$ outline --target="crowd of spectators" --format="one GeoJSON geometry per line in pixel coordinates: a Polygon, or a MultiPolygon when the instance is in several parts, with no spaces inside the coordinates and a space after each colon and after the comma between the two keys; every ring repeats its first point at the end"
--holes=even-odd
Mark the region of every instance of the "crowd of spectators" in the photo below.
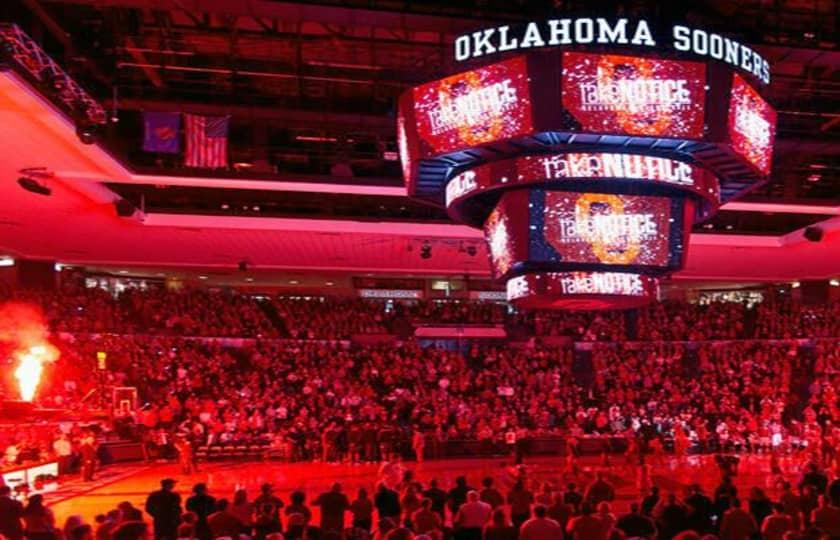
{"type": "Polygon", "coordinates": [[[630,504],[627,513],[613,512],[617,492],[610,474],[602,470],[586,485],[532,480],[525,469],[517,469],[512,478],[484,477],[479,488],[460,475],[451,486],[443,486],[434,478],[421,483],[410,470],[403,469],[392,482],[382,479],[374,486],[346,494],[341,482],[310,499],[303,490],[293,491],[287,502],[277,495],[273,484],[263,484],[255,497],[239,486],[229,498],[214,495],[205,483],[196,484],[184,499],[172,479],[162,479],[160,489],[149,494],[141,509],[125,501],[116,508],[96,516],[94,524],[86,524],[81,516],[71,515],[61,528],[40,494],[29,497],[25,505],[13,499],[9,488],[0,488],[0,534],[10,540],[145,540],[149,538],[210,540],[224,538],[264,540],[546,540],[619,540],[633,538],[656,540],[829,540],[840,536],[840,479],[832,478],[815,463],[807,463],[796,483],[784,481],[774,500],[759,486],[741,493],[730,476],[723,474],[718,487],[708,494],[697,484],[663,494],[655,485],[630,504]]]}
{"type": "MultiPolygon", "coordinates": [[[[701,341],[743,337],[747,310],[737,303],[719,303],[703,306],[665,302],[640,310],[635,318],[639,342],[626,342],[625,314],[529,312],[510,314],[506,306],[492,303],[426,302],[383,309],[380,301],[336,299],[263,299],[219,291],[129,290],[114,298],[99,289],[64,288],[57,293],[21,296],[42,306],[61,352],[59,362],[47,366],[38,397],[42,407],[82,410],[100,401],[109,386],[137,387],[140,406],[133,419],[152,440],[160,430],[183,432],[201,446],[258,440],[282,448],[291,459],[376,460],[394,450],[411,457],[417,432],[432,446],[451,440],[477,440],[493,446],[509,438],[640,434],[670,442],[680,435],[696,450],[819,447],[821,438],[840,437],[836,387],[839,363],[836,340],[824,340],[808,355],[792,339],[808,329],[792,322],[815,316],[818,336],[832,326],[836,305],[805,309],[788,303],[776,318],[759,306],[754,329],[762,334],[782,319],[795,328],[771,341],[701,341]],[[409,342],[357,344],[348,339],[357,333],[389,333],[400,319],[495,324],[512,318],[533,328],[538,337],[564,335],[595,342],[588,354],[578,354],[567,344],[532,343],[528,346],[474,345],[461,351],[409,342]],[[98,352],[107,352],[105,370],[96,364],[98,352]],[[202,335],[252,339],[204,339],[202,335]],[[83,400],[99,390],[100,400],[83,400]]],[[[9,368],[2,386],[9,397],[15,384],[9,368]]]]}

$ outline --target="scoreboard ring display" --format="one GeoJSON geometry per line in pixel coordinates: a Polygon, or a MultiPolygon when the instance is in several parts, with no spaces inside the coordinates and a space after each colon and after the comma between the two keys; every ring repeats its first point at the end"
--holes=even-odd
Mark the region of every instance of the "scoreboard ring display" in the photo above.
{"type": "Polygon", "coordinates": [[[707,170],[689,163],[656,156],[609,152],[559,152],[548,154],[527,155],[489,163],[466,169],[449,179],[445,187],[445,203],[447,211],[454,220],[480,228],[505,190],[533,187],[548,187],[579,192],[594,191],[619,194],[642,194],[692,198],[696,203],[696,221],[702,221],[713,215],[720,207],[720,187],[717,178],[707,170]]]}
{"type": "Polygon", "coordinates": [[[688,60],[675,55],[646,55],[576,48],[533,50],[412,88],[401,97],[397,122],[398,141],[408,195],[445,207],[451,219],[484,230],[494,278],[507,281],[509,300],[523,305],[565,308],[625,307],[648,301],[655,295],[657,278],[683,268],[692,224],[712,217],[723,204],[764,183],[770,172],[777,114],[754,86],[757,80],[722,62],[688,60]]]}

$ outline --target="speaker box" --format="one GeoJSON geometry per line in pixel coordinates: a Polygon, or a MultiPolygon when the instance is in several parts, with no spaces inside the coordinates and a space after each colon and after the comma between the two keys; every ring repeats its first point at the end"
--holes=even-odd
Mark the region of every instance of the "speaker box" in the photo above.
{"type": "Polygon", "coordinates": [[[823,239],[824,232],[822,228],[815,226],[808,226],[804,231],[804,237],[808,240],[812,242],[819,242],[823,239]]]}
{"type": "Polygon", "coordinates": [[[136,209],[136,208],[132,203],[125,199],[120,199],[115,202],[115,206],[116,212],[119,217],[132,217],[136,209]]]}

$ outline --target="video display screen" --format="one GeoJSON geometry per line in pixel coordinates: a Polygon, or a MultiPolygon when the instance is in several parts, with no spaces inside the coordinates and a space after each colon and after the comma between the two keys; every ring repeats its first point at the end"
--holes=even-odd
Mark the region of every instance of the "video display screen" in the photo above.
{"type": "Polygon", "coordinates": [[[681,200],[666,197],[532,190],[530,198],[530,260],[541,262],[578,263],[607,266],[668,268],[680,262],[682,249],[681,235],[683,214],[681,200]]]}
{"type": "Polygon", "coordinates": [[[526,59],[522,56],[452,76],[413,88],[413,111],[418,137],[427,147],[420,150],[422,155],[432,155],[527,134],[533,131],[533,127],[526,59]]]}
{"type": "Polygon", "coordinates": [[[742,156],[764,175],[769,175],[771,168],[773,147],[775,138],[777,113],[741,76],[734,74],[728,116],[728,128],[729,136],[733,149],[742,156]]]}
{"type": "Polygon", "coordinates": [[[562,104],[580,124],[582,130],[601,133],[678,138],[702,138],[704,131],[706,68],[702,63],[607,54],[564,52],[562,56],[562,104]]]}
{"type": "Polygon", "coordinates": [[[483,227],[493,274],[497,278],[505,275],[518,263],[524,262],[528,256],[528,207],[529,193],[524,190],[516,190],[504,194],[494,209],[485,220],[483,227]]]}

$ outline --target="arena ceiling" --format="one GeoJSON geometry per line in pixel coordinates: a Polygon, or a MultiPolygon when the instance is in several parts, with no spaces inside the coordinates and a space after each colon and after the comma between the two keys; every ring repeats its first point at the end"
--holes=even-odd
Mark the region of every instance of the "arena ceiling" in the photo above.
{"type": "MultiPolygon", "coordinates": [[[[6,71],[0,85],[1,120],[0,252],[77,264],[233,268],[243,259],[260,268],[485,275],[489,270],[479,233],[450,223],[441,212],[406,200],[397,169],[382,152],[394,148],[394,99],[405,88],[451,71],[449,50],[454,34],[492,21],[583,10],[585,2],[402,2],[356,2],[292,3],[250,0],[23,0],[0,7],[6,19],[21,23],[97,98],[116,110],[121,122],[112,125],[101,147],[81,145],[70,122],[22,81],[6,71]],[[232,159],[251,165],[248,170],[196,176],[169,163],[156,162],[136,151],[138,112],[145,109],[229,114],[249,120],[231,139],[232,159]],[[19,169],[44,166],[55,174],[50,198],[28,193],[16,184],[19,169]],[[329,167],[337,158],[363,161],[368,172],[348,179],[329,176],[329,167]],[[147,208],[144,220],[117,217],[113,203],[121,197],[147,208]],[[273,163],[293,162],[303,153],[313,168],[302,171],[261,168],[265,155],[273,163]],[[300,134],[313,134],[329,143],[304,146],[294,144],[300,134]],[[418,247],[428,240],[433,246],[431,259],[421,259],[418,247]],[[479,251],[472,257],[464,247],[472,245],[479,251]]],[[[603,10],[652,10],[657,17],[679,17],[737,36],[754,45],[773,63],[772,103],[780,110],[779,135],[771,184],[742,201],[728,204],[714,222],[694,230],[687,267],[676,278],[766,281],[835,277],[840,273],[840,52],[836,49],[838,2],[740,2],[699,1],[686,13],[666,13],[669,8],[642,2],[604,3],[603,10]],[[821,243],[803,239],[802,228],[817,222],[827,232],[821,243]],[[744,26],[733,31],[732,19],[744,26]]]]}

